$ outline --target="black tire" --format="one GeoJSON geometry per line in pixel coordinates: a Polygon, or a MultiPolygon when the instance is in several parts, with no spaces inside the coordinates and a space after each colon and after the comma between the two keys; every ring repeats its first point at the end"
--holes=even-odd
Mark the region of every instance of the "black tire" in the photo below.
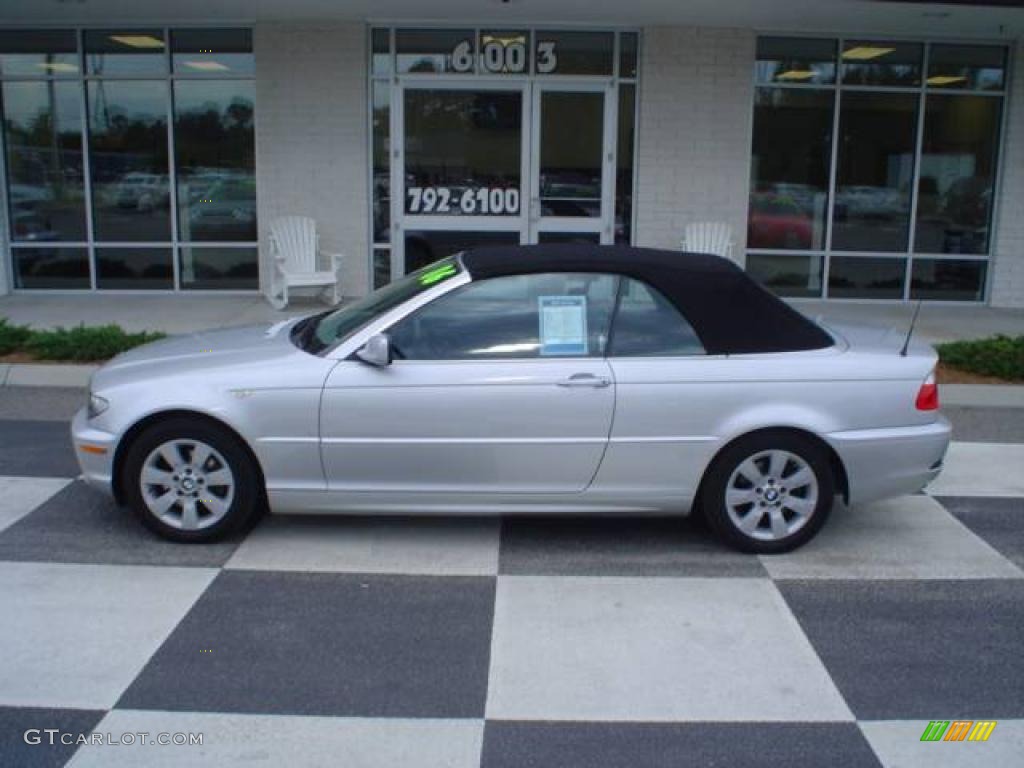
{"type": "Polygon", "coordinates": [[[164,538],[178,542],[197,543],[219,540],[241,529],[256,519],[258,511],[262,508],[263,491],[260,474],[246,446],[229,430],[199,418],[177,417],[153,425],[137,437],[129,447],[125,457],[122,478],[124,497],[133,512],[147,528],[164,538]],[[141,481],[145,461],[158,447],[174,440],[197,440],[214,449],[223,459],[233,478],[233,492],[227,510],[219,520],[203,527],[186,529],[170,525],[149,509],[143,495],[145,484],[141,481]]]}
{"type": "MultiPolygon", "coordinates": [[[[701,489],[701,506],[703,514],[712,530],[728,545],[743,552],[769,554],[788,552],[799,547],[814,537],[826,522],[835,500],[835,482],[828,455],[818,443],[803,435],[785,430],[767,430],[740,438],[725,448],[715,459],[705,474],[701,489]],[[813,508],[801,525],[788,535],[769,539],[756,537],[769,535],[773,503],[769,501],[751,502],[741,520],[763,508],[755,536],[744,532],[734,520],[725,501],[732,474],[747,460],[770,451],[783,451],[799,458],[813,472],[817,485],[817,503],[806,503],[801,506],[813,508]]],[[[793,509],[787,509],[784,497],[774,503],[781,515],[795,514],[793,509]]],[[[760,499],[769,498],[762,495],[767,487],[751,485],[750,492],[760,499]]],[[[774,482],[771,489],[776,493],[787,491],[784,476],[776,489],[774,482]]],[[[796,462],[785,465],[790,471],[789,477],[795,477],[796,462]]],[[[792,498],[800,499],[799,493],[807,493],[807,489],[801,488],[793,492],[792,498]]],[[[756,465],[766,466],[763,456],[756,465]]]]}

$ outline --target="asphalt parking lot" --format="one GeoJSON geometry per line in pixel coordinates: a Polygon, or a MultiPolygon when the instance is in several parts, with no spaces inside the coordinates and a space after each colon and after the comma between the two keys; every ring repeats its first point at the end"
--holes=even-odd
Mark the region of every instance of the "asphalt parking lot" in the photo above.
{"type": "Polygon", "coordinates": [[[162,542],[80,481],[67,437],[67,420],[84,395],[76,390],[4,388],[0,397],[0,766],[277,765],[464,767],[546,766],[1016,766],[1024,753],[1024,409],[952,408],[955,436],[946,472],[927,493],[854,509],[839,508],[819,538],[797,553],[774,557],[744,556],[722,548],[699,523],[684,520],[267,518],[246,536],[214,545],[186,547],[162,542]],[[931,720],[997,721],[986,742],[921,742],[921,734],[931,720]],[[162,734],[202,734],[203,745],[152,744],[162,734]],[[60,744],[92,732],[118,744],[60,744]],[[42,744],[25,743],[32,728],[42,744]]]}

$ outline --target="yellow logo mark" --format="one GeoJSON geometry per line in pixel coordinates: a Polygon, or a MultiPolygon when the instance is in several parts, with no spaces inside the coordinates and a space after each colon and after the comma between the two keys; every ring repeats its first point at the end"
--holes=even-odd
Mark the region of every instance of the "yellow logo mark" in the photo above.
{"type": "Polygon", "coordinates": [[[998,721],[978,721],[968,738],[969,741],[987,741],[998,721]]]}

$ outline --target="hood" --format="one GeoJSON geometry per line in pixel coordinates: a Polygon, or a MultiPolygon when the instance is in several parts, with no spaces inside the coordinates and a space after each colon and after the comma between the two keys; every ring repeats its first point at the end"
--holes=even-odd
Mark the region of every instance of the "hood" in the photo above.
{"type": "Polygon", "coordinates": [[[114,357],[94,374],[93,385],[96,390],[128,380],[169,373],[189,373],[200,372],[223,366],[243,364],[250,365],[297,352],[289,337],[290,328],[301,318],[293,318],[273,325],[255,325],[174,336],[138,347],[114,357]]]}

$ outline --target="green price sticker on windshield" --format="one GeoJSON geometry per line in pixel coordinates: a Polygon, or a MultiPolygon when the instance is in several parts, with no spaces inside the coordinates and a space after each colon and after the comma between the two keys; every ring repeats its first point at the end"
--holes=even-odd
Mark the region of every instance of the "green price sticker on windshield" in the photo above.
{"type": "Polygon", "coordinates": [[[421,275],[419,279],[420,284],[424,286],[429,286],[439,282],[452,276],[457,273],[457,267],[451,262],[441,265],[430,270],[421,275]]]}

